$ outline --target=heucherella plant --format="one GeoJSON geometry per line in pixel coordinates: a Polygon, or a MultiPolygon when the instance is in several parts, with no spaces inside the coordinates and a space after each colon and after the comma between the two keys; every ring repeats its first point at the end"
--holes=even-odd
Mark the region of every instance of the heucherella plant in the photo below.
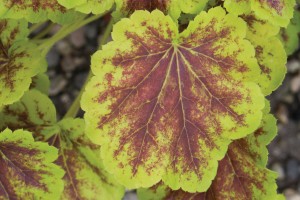
{"type": "Polygon", "coordinates": [[[256,200],[285,199],[277,192],[276,173],[267,169],[268,151],[266,147],[277,134],[276,120],[270,112],[270,104],[265,98],[280,86],[285,76],[287,55],[291,55],[298,47],[299,13],[295,0],[223,0],[114,0],[21,0],[0,0],[0,199],[37,199],[54,200],[58,199],[113,200],[123,199],[126,189],[137,189],[137,197],[142,200],[184,200],[188,199],[203,200],[251,199],[256,200]],[[54,44],[79,28],[102,17],[111,15],[111,19],[102,35],[98,51],[91,56],[91,71],[80,93],[62,119],[57,119],[55,107],[48,95],[50,81],[46,73],[47,65],[45,57],[54,44]],[[51,37],[46,37],[55,22],[61,26],[60,30],[51,37]],[[80,107],[85,111],[84,118],[77,118],[80,107]]]}

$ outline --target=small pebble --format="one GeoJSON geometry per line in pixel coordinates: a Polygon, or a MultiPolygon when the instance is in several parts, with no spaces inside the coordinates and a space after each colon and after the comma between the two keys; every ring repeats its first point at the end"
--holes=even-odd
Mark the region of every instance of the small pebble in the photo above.
{"type": "Polygon", "coordinates": [[[280,104],[276,113],[277,118],[281,121],[280,122],[284,123],[284,124],[288,123],[288,111],[287,107],[283,104],[281,104],[281,106],[280,104]]]}
{"type": "Polygon", "coordinates": [[[46,57],[48,65],[49,68],[53,68],[57,66],[59,64],[60,56],[58,53],[55,48],[51,48],[51,49],[47,55],[46,57]]]}
{"type": "Polygon", "coordinates": [[[295,77],[291,80],[291,84],[290,87],[291,85],[291,90],[293,93],[297,93],[300,89],[300,75],[299,75],[295,77]]]}
{"type": "Polygon", "coordinates": [[[287,64],[287,66],[288,72],[293,73],[297,73],[295,72],[299,71],[300,67],[300,63],[299,60],[293,59],[294,60],[290,60],[287,64]]]}
{"type": "Polygon", "coordinates": [[[61,64],[62,69],[66,72],[71,72],[75,70],[76,68],[76,66],[75,66],[73,57],[70,56],[68,55],[66,56],[62,59],[61,64]]]}
{"type": "Polygon", "coordinates": [[[67,84],[67,80],[61,75],[59,75],[55,77],[51,80],[51,85],[49,93],[50,96],[54,96],[61,92],[65,87],[67,84]]]}
{"type": "Polygon", "coordinates": [[[76,70],[77,68],[81,68],[86,66],[90,67],[89,66],[86,62],[86,58],[82,57],[74,57],[73,60],[76,70]]]}
{"type": "Polygon", "coordinates": [[[287,170],[287,178],[291,180],[292,181],[294,181],[298,179],[299,175],[299,165],[297,161],[295,160],[289,160],[287,163],[286,172],[287,170]]]}
{"type": "Polygon", "coordinates": [[[85,34],[87,37],[87,38],[92,40],[97,37],[97,31],[98,33],[97,26],[93,24],[92,25],[88,25],[85,30],[85,34]]]}
{"type": "Polygon", "coordinates": [[[287,138],[289,142],[289,152],[291,156],[299,161],[300,161],[300,139],[298,137],[292,136],[294,137],[287,138]]]}
{"type": "Polygon", "coordinates": [[[70,44],[65,40],[62,40],[58,42],[56,46],[57,49],[61,55],[70,55],[72,51],[72,48],[70,44]]]}
{"type": "Polygon", "coordinates": [[[300,194],[295,191],[296,190],[290,189],[286,189],[284,192],[284,194],[286,198],[286,200],[300,200],[300,194]]]}
{"type": "Polygon", "coordinates": [[[79,48],[83,47],[86,43],[85,32],[84,33],[84,28],[81,28],[77,30],[70,35],[70,40],[72,44],[73,44],[75,48],[79,48]]]}
{"type": "Polygon", "coordinates": [[[60,100],[61,98],[61,102],[64,104],[64,108],[68,109],[71,105],[73,100],[71,99],[70,94],[69,96],[66,92],[65,94],[61,95],[60,100]]]}
{"type": "Polygon", "coordinates": [[[283,180],[285,177],[285,173],[283,168],[281,164],[279,163],[274,163],[272,166],[272,170],[278,173],[278,180],[283,180]]]}
{"type": "Polygon", "coordinates": [[[80,73],[76,75],[73,82],[77,89],[81,89],[84,83],[85,82],[88,75],[88,72],[84,72],[86,73],[80,73]]]}
{"type": "Polygon", "coordinates": [[[127,192],[123,198],[123,200],[138,200],[137,195],[136,196],[135,192],[131,191],[133,192],[127,192]]]}

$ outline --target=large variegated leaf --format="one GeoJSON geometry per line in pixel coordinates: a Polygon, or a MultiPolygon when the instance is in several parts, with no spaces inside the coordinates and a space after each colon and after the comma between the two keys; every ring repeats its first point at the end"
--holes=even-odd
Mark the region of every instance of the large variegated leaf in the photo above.
{"type": "Polygon", "coordinates": [[[114,3],[114,0],[57,0],[59,3],[67,8],[73,8],[78,11],[84,13],[88,14],[89,13],[97,14],[101,14],[111,9],[114,3]]]}
{"type": "Polygon", "coordinates": [[[238,0],[225,0],[224,5],[228,11],[229,12],[238,15],[245,14],[249,14],[251,10],[252,11],[261,19],[266,20],[271,23],[278,26],[286,27],[289,23],[289,22],[293,15],[293,9],[295,5],[295,0],[242,0],[244,1],[238,0]]]}
{"type": "Polygon", "coordinates": [[[219,7],[200,13],[184,32],[178,33],[177,26],[169,16],[164,16],[161,11],[156,10],[151,13],[144,11],[137,11],[128,19],[124,19],[115,25],[112,36],[114,41],[103,47],[102,51],[97,52],[92,59],[92,70],[95,75],[88,85],[82,100],[82,108],[86,111],[85,118],[87,125],[87,133],[94,142],[102,145],[101,153],[108,170],[116,176],[119,181],[129,188],[144,187],[149,187],[163,179],[172,189],[182,188],[190,192],[205,191],[209,186],[216,173],[218,160],[223,158],[231,139],[241,138],[252,132],[259,126],[264,105],[264,100],[259,88],[251,79],[261,73],[254,57],[254,50],[250,43],[244,39],[246,35],[246,24],[240,19],[232,15],[226,15],[224,10],[219,7]]]}
{"type": "Polygon", "coordinates": [[[261,127],[252,134],[242,139],[237,140],[230,144],[228,151],[225,157],[220,161],[218,171],[216,177],[208,191],[201,193],[189,193],[182,190],[173,191],[161,182],[155,186],[149,189],[138,189],[139,200],[143,200],[212,200],[236,199],[251,200],[263,200],[276,199],[278,197],[276,190],[276,174],[265,168],[267,162],[268,152],[266,146],[274,137],[276,133],[276,120],[271,114],[264,114],[263,121],[261,127]]]}
{"type": "Polygon", "coordinates": [[[12,104],[16,101],[21,98],[25,91],[29,89],[30,84],[32,80],[32,77],[45,70],[46,66],[46,60],[40,56],[40,53],[36,47],[36,46],[27,41],[26,37],[28,33],[27,28],[27,24],[25,21],[5,20],[0,20],[0,108],[4,105],[12,104]]]}
{"type": "MultiPolygon", "coordinates": [[[[84,121],[80,119],[66,119],[58,123],[59,128],[58,132],[51,136],[47,141],[59,149],[59,157],[56,163],[61,166],[67,172],[63,178],[65,186],[62,199],[77,199],[96,200],[100,199],[107,200],[121,200],[125,192],[124,188],[115,181],[110,174],[105,171],[101,160],[99,160],[100,150],[100,146],[94,144],[84,135],[84,121]]],[[[44,135],[48,138],[50,136],[44,135]]]]}
{"type": "Polygon", "coordinates": [[[282,42],[285,48],[287,55],[290,55],[294,53],[299,47],[299,43],[300,25],[300,12],[299,10],[295,10],[293,19],[291,21],[287,28],[284,29],[284,28],[281,29],[279,34],[279,38],[282,42]]]}
{"type": "Polygon", "coordinates": [[[0,133],[0,199],[43,199],[47,200],[52,199],[59,199],[60,196],[63,189],[63,183],[61,179],[64,174],[63,170],[52,162],[56,160],[58,156],[58,151],[54,147],[50,147],[48,144],[40,142],[34,142],[34,140],[31,133],[23,130],[17,130],[13,132],[7,129],[0,133]]]}
{"type": "Polygon", "coordinates": [[[20,19],[24,18],[30,22],[34,23],[39,22],[45,21],[49,19],[57,23],[64,24],[72,22],[77,19],[81,15],[73,10],[68,10],[62,6],[55,0],[24,0],[20,1],[10,0],[0,0],[0,19],[6,18],[13,19],[20,19]]]}
{"type": "Polygon", "coordinates": [[[256,57],[261,70],[258,83],[261,87],[262,91],[265,95],[269,95],[273,91],[278,88],[279,84],[280,86],[286,74],[286,68],[287,56],[285,52],[284,48],[280,41],[276,36],[279,31],[279,27],[273,25],[265,20],[258,19],[253,13],[247,15],[243,15],[242,18],[246,21],[248,26],[247,37],[255,48],[256,52],[256,57]]]}

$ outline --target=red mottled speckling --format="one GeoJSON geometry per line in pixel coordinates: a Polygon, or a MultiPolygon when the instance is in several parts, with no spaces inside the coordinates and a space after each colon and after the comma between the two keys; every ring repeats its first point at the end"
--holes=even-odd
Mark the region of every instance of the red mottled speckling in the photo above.
{"type": "Polygon", "coordinates": [[[170,0],[125,0],[125,8],[124,6],[123,10],[131,14],[136,10],[145,10],[152,11],[156,9],[158,9],[166,13],[168,6],[168,5],[170,2],[170,0]]]}

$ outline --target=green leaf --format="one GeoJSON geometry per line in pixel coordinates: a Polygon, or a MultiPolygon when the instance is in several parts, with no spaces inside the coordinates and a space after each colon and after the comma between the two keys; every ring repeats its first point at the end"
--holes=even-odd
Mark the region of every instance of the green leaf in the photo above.
{"type": "Polygon", "coordinates": [[[247,37],[255,48],[256,52],[255,55],[261,70],[261,73],[258,79],[259,81],[258,83],[262,90],[265,95],[269,95],[269,94],[280,86],[285,76],[286,72],[286,68],[287,56],[284,48],[280,41],[276,36],[279,32],[279,28],[271,24],[264,20],[259,19],[252,13],[248,15],[243,15],[242,18],[246,21],[248,26],[247,37]]]}
{"type": "Polygon", "coordinates": [[[293,13],[295,4],[295,0],[279,0],[275,1],[265,0],[251,0],[251,6],[252,10],[254,10],[257,16],[262,19],[269,21],[269,22],[282,27],[286,27],[289,23],[291,18],[293,17],[293,13]]]}
{"type": "Polygon", "coordinates": [[[4,20],[0,20],[0,89],[0,108],[4,105],[12,104],[21,98],[25,91],[28,90],[31,83],[33,77],[39,73],[45,71],[46,67],[46,60],[40,56],[40,53],[34,44],[28,42],[26,37],[28,33],[26,21],[4,20]]]}
{"type": "Polygon", "coordinates": [[[40,92],[36,90],[32,90],[26,92],[22,98],[17,102],[11,105],[5,106],[0,113],[0,130],[4,130],[6,128],[13,130],[21,129],[22,128],[28,130],[32,132],[37,136],[44,132],[49,132],[47,131],[53,132],[53,128],[51,126],[56,123],[56,113],[54,105],[48,97],[40,92]]]}
{"type": "Polygon", "coordinates": [[[287,55],[290,55],[294,53],[299,47],[299,42],[300,24],[300,12],[299,10],[295,10],[293,19],[291,21],[287,28],[284,29],[284,28],[281,29],[279,34],[279,38],[282,42],[285,48],[287,55]]]}
{"type": "Polygon", "coordinates": [[[63,178],[65,186],[63,193],[62,199],[85,199],[87,200],[94,199],[117,200],[122,198],[125,192],[124,187],[118,184],[112,176],[105,171],[102,162],[99,158],[100,152],[100,146],[94,144],[84,135],[84,120],[80,119],[66,119],[58,123],[59,129],[60,130],[50,137],[46,136],[48,138],[48,142],[59,149],[59,157],[55,164],[59,165],[67,172],[63,178]]]}
{"type": "Polygon", "coordinates": [[[63,178],[65,186],[62,199],[96,199],[100,196],[104,199],[110,200],[121,199],[124,193],[124,188],[118,184],[108,173],[104,171],[102,162],[99,158],[100,152],[100,147],[91,143],[84,134],[84,121],[77,119],[67,119],[62,121],[57,124],[56,119],[55,108],[53,104],[47,96],[36,90],[32,90],[25,93],[22,99],[18,102],[12,105],[4,107],[0,115],[0,131],[7,127],[14,130],[21,128],[32,131],[36,140],[48,142],[59,149],[59,157],[55,163],[63,168],[67,172],[63,178]]]}
{"type": "Polygon", "coordinates": [[[204,9],[209,0],[189,0],[181,1],[183,0],[178,0],[179,5],[182,11],[182,12],[190,14],[197,14],[204,9]]]}
{"type": "Polygon", "coordinates": [[[175,20],[179,18],[181,12],[178,0],[162,0],[164,1],[158,0],[140,0],[142,1],[136,0],[115,0],[116,4],[116,12],[113,13],[113,16],[118,19],[125,16],[129,16],[137,10],[145,10],[152,11],[156,9],[160,10],[161,11],[166,14],[168,14],[175,20]]]}
{"type": "Polygon", "coordinates": [[[72,8],[73,8],[77,11],[87,14],[90,13],[97,14],[101,14],[111,9],[114,3],[114,0],[75,0],[77,1],[71,0],[58,0],[59,3],[69,9],[72,8]]]}
{"type": "Polygon", "coordinates": [[[169,14],[176,21],[179,17],[181,12],[188,14],[197,14],[204,9],[208,1],[209,0],[187,0],[183,1],[179,0],[116,0],[116,10],[117,12],[113,14],[118,18],[120,18],[120,16],[130,16],[134,11],[139,10],[145,10],[152,11],[156,9],[160,10],[161,11],[166,14],[169,14]]]}
{"type": "Polygon", "coordinates": [[[20,19],[24,18],[30,22],[34,23],[41,22],[45,21],[49,19],[57,23],[62,24],[66,24],[72,22],[78,18],[81,15],[73,10],[68,10],[62,6],[55,0],[24,0],[20,1],[10,0],[0,0],[0,19],[6,18],[11,19],[20,19]]]}
{"type": "Polygon", "coordinates": [[[272,37],[277,35],[280,29],[280,27],[276,26],[269,22],[265,20],[263,20],[257,17],[254,12],[250,12],[249,14],[245,14],[240,17],[247,23],[248,28],[247,33],[247,38],[252,41],[250,42],[255,42],[255,40],[259,40],[258,41],[263,39],[272,37]]]}
{"type": "Polygon", "coordinates": [[[224,6],[229,13],[236,15],[249,14],[251,11],[251,0],[242,0],[244,1],[238,0],[225,0],[224,2],[224,6]]]}
{"type": "Polygon", "coordinates": [[[276,191],[276,179],[277,175],[273,172],[265,168],[267,160],[268,154],[266,146],[274,137],[277,131],[276,120],[271,114],[264,114],[263,121],[261,127],[252,134],[242,139],[236,140],[230,144],[226,156],[220,161],[218,171],[215,179],[207,192],[201,193],[189,193],[182,190],[173,191],[161,182],[155,186],[149,189],[138,189],[138,195],[140,200],[171,200],[183,200],[187,199],[194,200],[213,200],[236,199],[262,200],[275,199],[279,196],[276,191]]]}
{"type": "Polygon", "coordinates": [[[50,86],[50,81],[48,75],[45,74],[45,73],[41,73],[32,78],[32,82],[30,86],[30,89],[34,89],[38,90],[43,93],[47,95],[48,95],[50,86]]]}
{"type": "Polygon", "coordinates": [[[61,179],[64,174],[63,170],[52,162],[56,160],[58,155],[57,149],[54,148],[45,143],[39,142],[34,142],[34,140],[31,133],[23,130],[17,130],[13,132],[7,129],[0,133],[0,199],[59,199],[60,196],[63,189],[63,183],[61,179]]]}
{"type": "Polygon", "coordinates": [[[105,166],[123,184],[128,188],[149,187],[163,179],[173,190],[181,188],[191,192],[200,191],[206,191],[216,174],[218,161],[223,158],[231,139],[241,138],[254,131],[260,124],[262,114],[261,110],[264,106],[264,99],[259,87],[251,79],[261,73],[254,57],[254,50],[249,41],[245,40],[246,32],[246,24],[240,19],[232,15],[226,15],[222,8],[218,7],[207,12],[201,12],[183,33],[178,33],[177,26],[169,16],[164,16],[161,11],[156,10],[151,13],[144,11],[137,11],[128,19],[124,19],[115,25],[112,35],[113,41],[105,46],[92,57],[92,70],[95,75],[87,86],[81,103],[82,107],[86,112],[85,117],[87,127],[86,131],[92,141],[102,145],[101,151],[105,166]]]}
{"type": "Polygon", "coordinates": [[[61,24],[65,24],[73,22],[80,17],[80,13],[78,13],[73,10],[68,10],[62,6],[55,0],[42,0],[38,1],[34,0],[25,0],[21,1],[9,0],[0,0],[0,19],[21,19],[25,18],[28,21],[34,23],[41,22],[45,21],[49,19],[54,22],[61,24]]]}
{"type": "Polygon", "coordinates": [[[114,200],[121,199],[124,193],[124,188],[118,184],[104,169],[101,159],[99,159],[100,151],[100,147],[91,143],[84,134],[84,121],[77,119],[66,119],[56,124],[56,118],[55,107],[51,101],[47,96],[36,90],[26,92],[20,101],[12,105],[4,107],[0,115],[0,131],[7,127],[14,130],[21,128],[32,131],[36,140],[49,142],[49,144],[53,145],[59,149],[59,155],[58,159],[55,163],[61,166],[67,172],[63,178],[65,186],[62,199],[97,199],[114,200]]]}
{"type": "Polygon", "coordinates": [[[295,0],[278,0],[274,1],[266,0],[242,0],[244,1],[236,0],[225,0],[224,5],[224,6],[227,10],[229,12],[236,15],[249,14],[252,10],[255,14],[255,15],[261,19],[266,20],[271,23],[277,26],[286,27],[289,23],[289,22],[293,15],[293,11],[295,4],[295,0]]]}

